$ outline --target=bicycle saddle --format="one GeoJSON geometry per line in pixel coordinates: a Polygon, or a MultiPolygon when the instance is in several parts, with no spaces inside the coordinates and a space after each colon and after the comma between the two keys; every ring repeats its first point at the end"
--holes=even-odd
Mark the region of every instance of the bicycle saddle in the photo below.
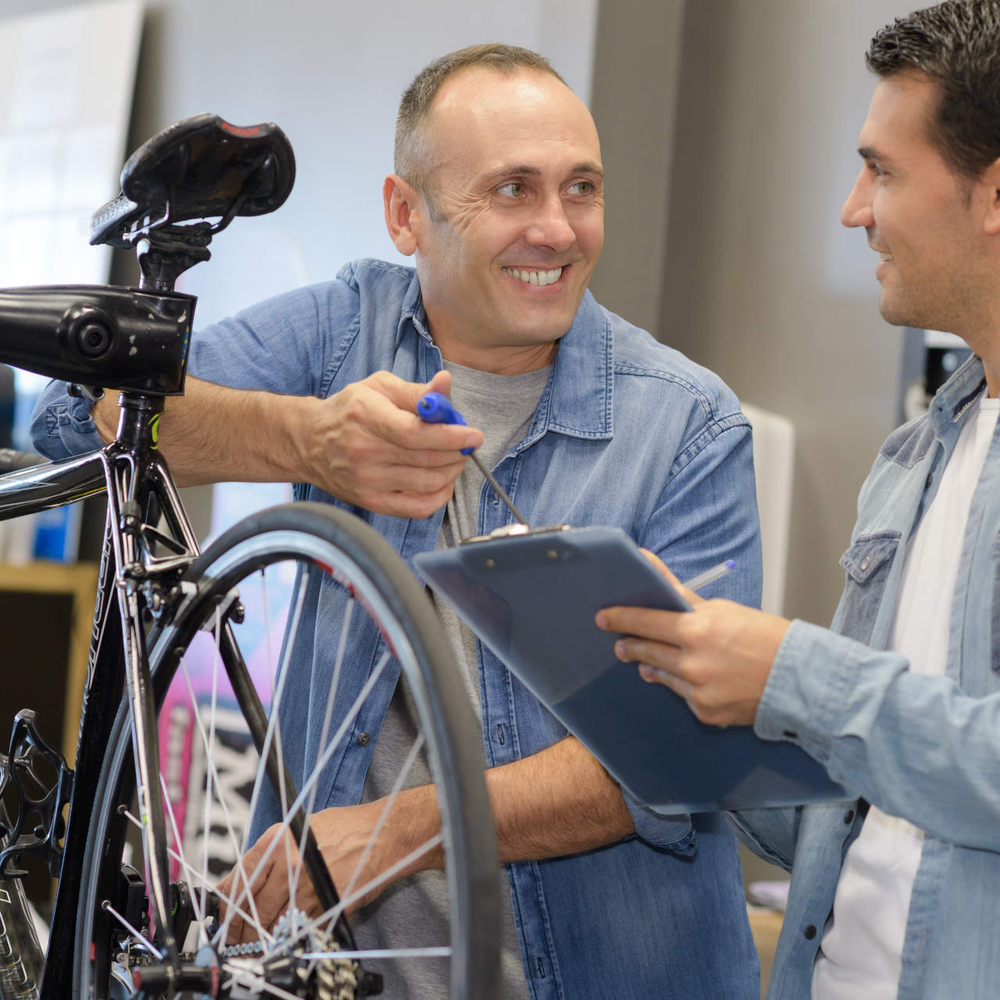
{"type": "Polygon", "coordinates": [[[134,246],[139,239],[157,229],[167,228],[172,238],[183,240],[187,231],[194,242],[205,242],[237,216],[254,216],[269,213],[281,206],[294,186],[295,162],[291,145],[282,130],[272,123],[243,127],[235,126],[212,114],[201,114],[177,123],[149,139],[128,158],[120,173],[121,193],[93,214],[90,236],[91,245],[134,246]],[[219,218],[220,222],[210,225],[177,226],[184,221],[219,218]]]}

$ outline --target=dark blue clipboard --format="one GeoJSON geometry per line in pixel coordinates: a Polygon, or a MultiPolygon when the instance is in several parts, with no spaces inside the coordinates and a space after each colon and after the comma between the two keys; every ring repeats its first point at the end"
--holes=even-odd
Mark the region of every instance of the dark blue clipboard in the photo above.
{"type": "Polygon", "coordinates": [[[749,727],[714,728],[698,721],[681,698],[663,686],[644,683],[634,664],[623,664],[613,655],[615,636],[598,630],[593,619],[598,609],[618,604],[677,610],[691,610],[624,532],[615,528],[591,527],[547,530],[465,543],[458,547],[419,554],[413,560],[420,575],[453,606],[463,621],[594,755],[623,787],[658,812],[669,814],[779,806],[850,798],[847,792],[828,777],[825,768],[793,744],[760,740],[749,727]]]}

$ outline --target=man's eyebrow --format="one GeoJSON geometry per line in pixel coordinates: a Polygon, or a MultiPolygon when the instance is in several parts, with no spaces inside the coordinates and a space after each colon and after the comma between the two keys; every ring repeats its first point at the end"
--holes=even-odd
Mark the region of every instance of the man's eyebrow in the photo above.
{"type": "MultiPolygon", "coordinates": [[[[528,165],[520,165],[513,163],[503,166],[491,172],[485,179],[488,184],[500,178],[511,176],[540,176],[542,172],[539,168],[528,165]]],[[[595,175],[603,179],[604,175],[603,167],[594,161],[583,161],[573,166],[569,172],[571,174],[588,174],[595,175]]]]}
{"type": "Polygon", "coordinates": [[[858,148],[858,153],[861,158],[867,161],[870,160],[876,160],[880,162],[888,162],[886,157],[879,152],[878,150],[871,146],[863,146],[858,148]]]}

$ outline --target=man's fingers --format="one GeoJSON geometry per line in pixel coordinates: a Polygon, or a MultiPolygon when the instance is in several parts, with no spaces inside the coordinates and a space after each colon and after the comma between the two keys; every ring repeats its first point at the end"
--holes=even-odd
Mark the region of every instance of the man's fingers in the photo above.
{"type": "Polygon", "coordinates": [[[688,612],[673,612],[644,608],[614,606],[603,609],[595,615],[595,622],[603,631],[616,632],[630,636],[638,636],[677,646],[682,645],[681,638],[682,619],[688,612]]]}
{"type": "Polygon", "coordinates": [[[646,549],[641,549],[642,553],[671,584],[678,593],[687,600],[692,607],[699,603],[703,603],[703,599],[694,592],[686,588],[667,566],[653,553],[646,549]]]}
{"type": "Polygon", "coordinates": [[[478,430],[458,424],[426,424],[416,413],[417,402],[428,392],[438,392],[449,396],[451,388],[451,374],[439,371],[429,383],[409,383],[388,372],[378,372],[358,385],[368,385],[384,398],[390,406],[377,409],[377,415],[383,422],[381,426],[385,437],[410,450],[432,449],[439,450],[459,450],[481,446],[483,436],[478,430]]]}
{"type": "Polygon", "coordinates": [[[697,714],[697,710],[691,698],[693,689],[691,683],[683,677],[664,669],[656,667],[647,663],[641,663],[637,669],[643,680],[648,683],[661,685],[673,691],[685,700],[690,708],[697,714]]]}
{"type": "Polygon", "coordinates": [[[621,662],[646,664],[657,670],[678,674],[681,670],[680,658],[682,653],[678,647],[658,642],[648,641],[626,636],[615,643],[615,655],[621,662]]]}
{"type": "Polygon", "coordinates": [[[437,392],[450,397],[452,384],[452,376],[450,372],[445,369],[442,369],[435,373],[430,382],[424,386],[424,392],[437,392]]]}

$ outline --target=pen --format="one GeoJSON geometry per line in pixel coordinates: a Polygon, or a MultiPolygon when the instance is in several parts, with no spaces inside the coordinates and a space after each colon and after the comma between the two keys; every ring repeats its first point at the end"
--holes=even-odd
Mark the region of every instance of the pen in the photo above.
{"type": "Polygon", "coordinates": [[[711,583],[725,575],[733,569],[735,565],[735,560],[729,559],[697,575],[682,585],[690,590],[696,591],[711,583]]]}

